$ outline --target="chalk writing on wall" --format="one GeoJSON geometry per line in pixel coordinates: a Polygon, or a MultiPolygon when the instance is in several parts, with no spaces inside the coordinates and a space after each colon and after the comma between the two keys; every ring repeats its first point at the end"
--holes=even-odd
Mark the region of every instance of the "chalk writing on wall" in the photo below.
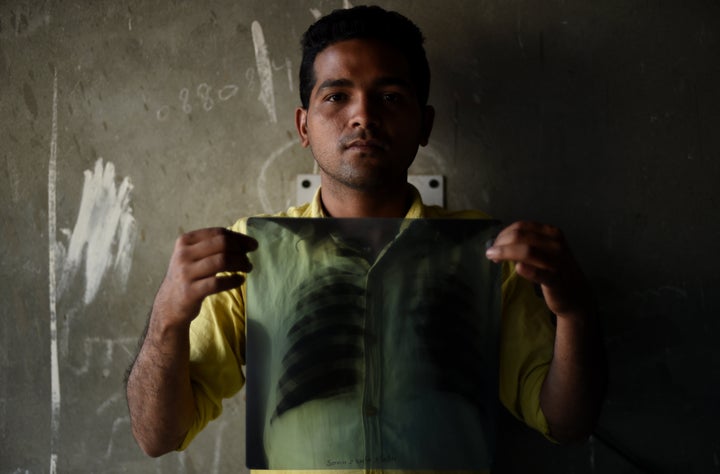
{"type": "MultiPolygon", "coordinates": [[[[293,76],[294,72],[292,62],[289,57],[284,57],[284,63],[279,64],[271,58],[262,27],[258,21],[253,21],[251,25],[251,31],[255,57],[255,67],[248,67],[244,75],[247,89],[252,91],[259,86],[258,99],[266,109],[270,123],[277,123],[277,118],[273,71],[285,71],[289,90],[294,92],[293,76]]],[[[240,90],[241,86],[234,84],[227,84],[217,88],[206,81],[193,87],[183,87],[178,94],[179,108],[172,105],[163,105],[156,110],[156,117],[158,121],[165,121],[169,118],[172,111],[178,108],[185,114],[190,114],[195,110],[203,110],[208,113],[216,106],[217,102],[225,102],[236,96],[240,90]]]]}
{"type": "MultiPolygon", "coordinates": [[[[60,431],[61,389],[58,338],[58,304],[76,281],[83,285],[81,304],[87,305],[94,300],[106,275],[112,274],[117,277],[113,283],[123,290],[128,280],[137,233],[137,229],[130,202],[132,187],[129,177],[125,177],[118,185],[114,165],[99,158],[95,163],[94,170],[85,170],[82,195],[76,222],[73,230],[63,229],[59,232],[65,235],[67,242],[60,242],[58,238],[57,219],[58,102],[58,76],[55,68],[53,78],[52,126],[50,136],[50,157],[48,167],[48,209],[49,291],[51,375],[51,443],[49,472],[53,474],[57,472],[60,431]],[[80,283],[80,274],[84,277],[80,283]]],[[[98,359],[104,361],[103,375],[107,377],[110,373],[109,365],[115,345],[120,344],[126,352],[131,339],[118,341],[90,338],[85,340],[84,351],[85,361],[71,370],[77,375],[87,372],[91,355],[97,347],[105,347],[105,357],[98,359]]],[[[77,308],[71,308],[64,319],[77,312],[77,308]]],[[[121,423],[116,420],[113,430],[121,423]]],[[[66,330],[64,336],[69,337],[66,330]]]]}
{"type": "MultiPolygon", "coordinates": [[[[156,109],[156,117],[158,121],[166,121],[173,110],[181,110],[184,114],[188,115],[195,111],[210,112],[220,103],[229,101],[240,92],[241,86],[234,84],[227,84],[217,88],[210,84],[203,82],[196,86],[180,88],[178,96],[178,106],[164,105],[156,109]]],[[[285,64],[277,66],[274,61],[270,62],[272,70],[277,71],[285,70],[287,74],[288,88],[292,92],[294,88],[292,76],[293,68],[292,63],[289,58],[285,58],[285,64]]],[[[256,79],[259,75],[255,68],[247,68],[245,75],[246,89],[252,91],[256,89],[256,79]]],[[[262,90],[259,96],[264,97],[270,93],[263,95],[262,90]]],[[[265,85],[267,91],[269,86],[265,85]]]]}
{"type": "Polygon", "coordinates": [[[263,104],[268,112],[271,123],[277,123],[276,109],[272,73],[272,68],[269,56],[268,48],[266,43],[261,25],[258,21],[253,21],[251,26],[252,36],[255,53],[257,70],[260,81],[260,93],[258,98],[263,104]]]}
{"type": "Polygon", "coordinates": [[[42,27],[49,25],[51,20],[51,6],[46,2],[35,5],[31,2],[24,2],[10,10],[9,21],[10,25],[16,36],[29,36],[42,27]]]}
{"type": "MultiPolygon", "coordinates": [[[[192,88],[182,88],[178,95],[181,110],[186,114],[191,114],[195,109],[199,109],[209,112],[216,106],[217,102],[223,102],[227,101],[236,95],[240,88],[234,84],[228,84],[216,90],[210,85],[206,83],[201,83],[196,87],[192,88]]],[[[156,117],[159,121],[165,121],[169,116],[171,109],[169,105],[164,105],[157,110],[156,117]]]]}
{"type": "Polygon", "coordinates": [[[57,69],[54,69],[50,156],[48,170],[48,235],[49,257],[49,296],[50,330],[51,376],[51,427],[50,474],[55,474],[57,467],[57,449],[59,438],[60,405],[61,401],[58,353],[57,324],[57,281],[56,277],[57,233],[56,224],[57,220],[56,209],[57,151],[58,121],[58,82],[57,69]]]}
{"type": "Polygon", "coordinates": [[[66,229],[61,231],[70,238],[67,247],[59,243],[57,250],[61,260],[61,276],[58,288],[58,295],[62,296],[76,276],[81,265],[85,263],[85,288],[83,298],[84,304],[89,304],[95,297],[106,274],[113,272],[117,274],[120,287],[125,289],[131,266],[131,261],[137,234],[137,228],[130,204],[130,194],[133,187],[128,176],[117,186],[114,166],[110,161],[103,165],[103,158],[96,160],[94,171],[85,170],[82,197],[76,222],[72,232],[66,229]]]}

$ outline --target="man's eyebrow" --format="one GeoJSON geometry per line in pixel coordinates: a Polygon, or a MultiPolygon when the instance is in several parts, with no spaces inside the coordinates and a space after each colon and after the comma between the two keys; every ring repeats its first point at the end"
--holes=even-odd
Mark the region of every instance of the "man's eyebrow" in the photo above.
{"type": "MultiPolygon", "coordinates": [[[[393,76],[385,76],[374,81],[374,86],[400,86],[409,89],[413,89],[412,85],[409,81],[399,77],[393,76]]],[[[352,80],[344,78],[338,79],[327,79],[318,86],[318,91],[329,88],[337,88],[352,87],[354,84],[352,80]]]]}
{"type": "Polygon", "coordinates": [[[329,88],[344,87],[349,87],[353,85],[352,81],[348,79],[328,79],[321,83],[318,87],[318,91],[329,88]]]}
{"type": "Polygon", "coordinates": [[[375,86],[398,86],[403,87],[409,89],[413,89],[412,83],[407,80],[400,77],[394,76],[385,76],[387,77],[382,77],[375,81],[375,86]]]}

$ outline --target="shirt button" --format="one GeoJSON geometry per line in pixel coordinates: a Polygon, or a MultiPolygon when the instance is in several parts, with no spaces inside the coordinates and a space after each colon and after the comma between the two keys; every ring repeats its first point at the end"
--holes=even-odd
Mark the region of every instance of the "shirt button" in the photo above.
{"type": "Polygon", "coordinates": [[[371,405],[366,405],[364,409],[364,414],[367,416],[376,416],[378,413],[378,409],[375,407],[371,405]]]}

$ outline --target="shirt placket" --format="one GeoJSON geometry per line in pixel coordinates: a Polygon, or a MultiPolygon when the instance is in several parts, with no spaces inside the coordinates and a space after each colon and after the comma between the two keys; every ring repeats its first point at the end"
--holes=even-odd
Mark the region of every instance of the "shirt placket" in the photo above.
{"type": "Polygon", "coordinates": [[[382,355],[381,330],[380,326],[383,306],[381,299],[381,281],[374,277],[375,273],[371,267],[366,278],[366,302],[364,352],[365,371],[363,396],[361,408],[362,412],[365,452],[364,469],[376,469],[382,457],[381,414],[382,366],[382,355]]]}

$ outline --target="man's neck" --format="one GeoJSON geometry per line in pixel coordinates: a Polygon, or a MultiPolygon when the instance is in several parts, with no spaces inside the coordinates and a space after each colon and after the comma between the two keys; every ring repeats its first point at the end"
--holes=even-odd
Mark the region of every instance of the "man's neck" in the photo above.
{"type": "Polygon", "coordinates": [[[401,218],[406,216],[411,204],[410,199],[410,189],[408,185],[396,187],[390,190],[358,190],[345,188],[339,189],[333,189],[332,185],[323,184],[321,191],[321,199],[324,210],[328,216],[338,218],[385,217],[401,218]]]}

